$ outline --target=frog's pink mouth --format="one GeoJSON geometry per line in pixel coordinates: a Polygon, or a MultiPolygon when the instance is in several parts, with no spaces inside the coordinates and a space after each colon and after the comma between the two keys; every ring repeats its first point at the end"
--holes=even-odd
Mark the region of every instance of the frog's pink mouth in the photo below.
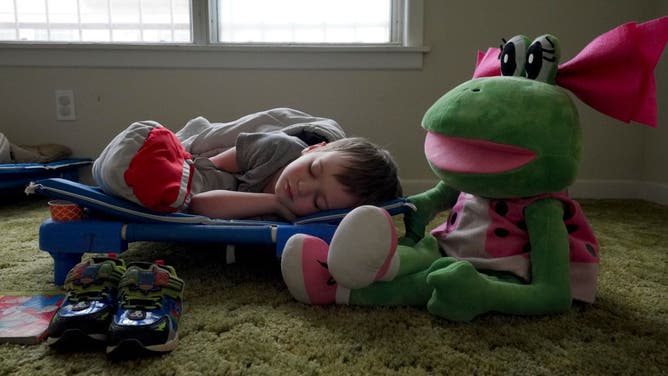
{"type": "Polygon", "coordinates": [[[459,173],[498,173],[512,170],[521,167],[536,158],[536,153],[527,149],[511,145],[495,143],[491,141],[445,136],[428,131],[424,145],[426,158],[436,167],[442,170],[459,173]]]}

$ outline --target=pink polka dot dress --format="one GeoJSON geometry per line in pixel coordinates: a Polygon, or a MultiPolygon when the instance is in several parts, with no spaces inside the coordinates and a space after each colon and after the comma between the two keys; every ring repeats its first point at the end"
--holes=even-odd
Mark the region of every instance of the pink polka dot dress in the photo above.
{"type": "Polygon", "coordinates": [[[519,199],[487,199],[461,192],[446,222],[434,229],[431,234],[438,239],[441,247],[448,256],[471,262],[479,270],[508,271],[527,281],[531,278],[530,256],[531,246],[523,209],[536,200],[549,197],[559,199],[564,205],[564,213],[563,220],[569,235],[571,288],[573,298],[586,302],[593,302],[595,298],[599,258],[599,248],[598,243],[579,205],[564,193],[554,193],[519,199]]]}

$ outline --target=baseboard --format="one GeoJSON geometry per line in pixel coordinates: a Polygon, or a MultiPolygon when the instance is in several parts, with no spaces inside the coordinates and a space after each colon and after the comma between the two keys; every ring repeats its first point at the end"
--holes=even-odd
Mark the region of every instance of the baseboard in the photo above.
{"type": "Polygon", "coordinates": [[[668,184],[655,182],[646,182],[646,198],[642,198],[659,204],[668,206],[668,184]]]}
{"type": "Polygon", "coordinates": [[[664,205],[668,205],[668,184],[655,182],[650,182],[627,180],[583,180],[578,180],[569,188],[569,192],[573,198],[612,199],[639,199],[653,202],[664,205]]]}
{"type": "MultiPolygon", "coordinates": [[[[627,180],[602,180],[585,179],[578,180],[569,188],[569,192],[572,197],[578,199],[640,199],[664,205],[668,205],[668,184],[664,183],[627,180]]],[[[405,194],[409,195],[421,192],[433,187],[437,181],[428,179],[406,179],[402,181],[405,194]]]]}

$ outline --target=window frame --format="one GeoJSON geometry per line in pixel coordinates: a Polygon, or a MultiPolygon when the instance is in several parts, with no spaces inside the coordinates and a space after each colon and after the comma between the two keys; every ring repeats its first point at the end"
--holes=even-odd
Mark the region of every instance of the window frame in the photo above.
{"type": "Polygon", "coordinates": [[[423,54],[430,50],[423,43],[423,0],[395,0],[393,20],[399,23],[393,26],[394,37],[400,36],[401,43],[379,44],[245,44],[209,42],[216,39],[217,24],[214,2],[205,0],[192,0],[192,43],[129,44],[101,43],[21,42],[0,42],[0,66],[76,67],[139,68],[216,68],[239,69],[422,69],[423,54]]]}

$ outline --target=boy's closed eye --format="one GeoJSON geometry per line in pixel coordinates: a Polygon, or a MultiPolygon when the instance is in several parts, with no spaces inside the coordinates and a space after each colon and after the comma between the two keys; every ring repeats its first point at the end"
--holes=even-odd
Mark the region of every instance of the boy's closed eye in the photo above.
{"type": "MultiPolygon", "coordinates": [[[[317,210],[322,211],[328,210],[328,204],[326,198],[321,194],[319,193],[314,196],[314,200],[313,205],[317,210]]],[[[309,173],[312,177],[316,179],[322,175],[322,162],[319,160],[314,160],[309,166],[309,173]]]]}
{"type": "Polygon", "coordinates": [[[322,211],[329,210],[327,209],[328,207],[327,202],[324,196],[318,195],[317,195],[314,201],[314,205],[318,210],[322,211]]]}

